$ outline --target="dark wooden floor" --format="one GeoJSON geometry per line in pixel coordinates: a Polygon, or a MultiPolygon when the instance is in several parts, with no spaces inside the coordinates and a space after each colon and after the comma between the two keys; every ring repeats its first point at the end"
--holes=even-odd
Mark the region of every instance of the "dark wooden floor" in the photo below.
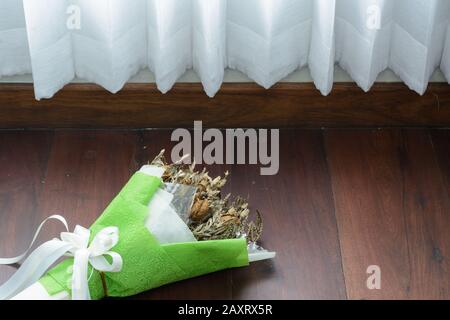
{"type": "MultiPolygon", "coordinates": [[[[279,253],[274,261],[254,264],[247,268],[230,270],[166,286],[135,297],[141,299],[180,298],[212,299],[347,299],[450,299],[450,131],[385,129],[381,130],[293,130],[281,132],[280,173],[272,177],[261,177],[257,166],[214,166],[210,170],[217,174],[229,168],[232,176],[227,191],[250,197],[251,206],[263,213],[265,224],[263,242],[266,247],[279,253]],[[371,265],[380,265],[382,290],[368,290],[366,268],[371,265]]],[[[38,223],[48,215],[58,213],[67,217],[71,225],[79,224],[88,226],[116,194],[132,173],[162,148],[170,149],[170,131],[84,131],[28,132],[0,131],[0,257],[15,255],[26,248],[38,223]]],[[[0,266],[0,284],[15,272],[13,267],[0,266]]],[[[42,240],[58,235],[59,227],[51,225],[47,228],[42,240]]]]}

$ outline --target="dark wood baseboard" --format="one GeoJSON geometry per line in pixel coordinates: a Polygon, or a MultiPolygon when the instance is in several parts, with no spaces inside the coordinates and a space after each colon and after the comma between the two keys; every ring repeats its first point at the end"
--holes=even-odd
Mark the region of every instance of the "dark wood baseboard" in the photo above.
{"type": "Polygon", "coordinates": [[[267,127],[278,128],[301,127],[307,128],[322,127],[372,127],[403,126],[450,127],[450,84],[431,84],[425,95],[421,96],[410,90],[402,83],[377,83],[367,94],[352,83],[336,83],[331,94],[325,97],[310,83],[280,83],[268,91],[254,84],[244,83],[225,83],[214,99],[206,97],[201,84],[177,84],[168,94],[161,94],[154,84],[129,84],[121,91],[114,95],[94,84],[70,84],[49,100],[35,101],[32,84],[0,84],[0,128],[156,128],[193,127],[193,120],[202,120],[205,127],[267,127]]]}

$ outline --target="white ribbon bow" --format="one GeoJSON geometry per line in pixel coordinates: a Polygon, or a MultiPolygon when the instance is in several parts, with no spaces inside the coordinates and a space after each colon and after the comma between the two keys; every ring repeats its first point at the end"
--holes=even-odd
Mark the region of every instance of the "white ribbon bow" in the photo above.
{"type": "MultiPolygon", "coordinates": [[[[90,300],[88,269],[89,264],[96,270],[102,272],[120,272],[123,264],[122,258],[118,253],[110,251],[119,242],[119,231],[117,227],[107,227],[98,232],[89,245],[90,234],[90,230],[77,225],[73,233],[65,232],[61,232],[61,239],[54,239],[46,242],[33,251],[23,263],[17,272],[5,283],[0,288],[0,300],[9,299],[13,297],[39,280],[56,261],[63,256],[73,256],[74,260],[71,283],[72,295],[72,300],[90,300]],[[109,256],[111,261],[110,263],[105,256],[109,256]]],[[[30,250],[45,223],[50,220],[58,220],[63,224],[68,232],[68,225],[63,216],[55,215],[44,220],[38,228],[28,249],[22,254],[13,258],[0,258],[0,265],[6,265],[18,263],[23,260],[30,250]]]]}

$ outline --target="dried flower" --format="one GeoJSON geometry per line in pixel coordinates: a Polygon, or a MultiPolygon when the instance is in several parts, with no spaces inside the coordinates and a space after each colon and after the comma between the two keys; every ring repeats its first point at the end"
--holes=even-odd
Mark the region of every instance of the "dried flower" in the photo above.
{"type": "Polygon", "coordinates": [[[257,211],[257,218],[255,222],[249,220],[249,214],[248,201],[238,196],[234,201],[230,201],[230,195],[221,198],[221,191],[227,181],[229,173],[225,172],[224,177],[211,178],[205,168],[201,171],[195,171],[195,163],[191,165],[182,164],[182,160],[172,164],[168,164],[164,157],[164,149],[158,155],[150,164],[165,167],[165,173],[162,178],[164,182],[183,184],[197,187],[197,190],[189,217],[190,221],[188,223],[190,228],[197,240],[206,240],[229,239],[240,237],[246,234],[248,242],[256,242],[261,236],[263,227],[261,215],[257,211]]]}

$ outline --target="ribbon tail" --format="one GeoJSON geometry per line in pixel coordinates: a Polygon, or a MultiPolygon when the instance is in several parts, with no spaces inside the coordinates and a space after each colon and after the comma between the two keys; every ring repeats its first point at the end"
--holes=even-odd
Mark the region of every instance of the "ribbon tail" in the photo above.
{"type": "Polygon", "coordinates": [[[39,280],[56,261],[72,248],[72,245],[58,240],[52,240],[43,244],[33,251],[13,276],[0,287],[0,300],[10,299],[39,280]]]}
{"type": "Polygon", "coordinates": [[[38,227],[28,248],[25,252],[18,256],[11,258],[0,258],[0,265],[9,265],[17,263],[23,260],[31,249],[42,229],[47,222],[51,220],[57,220],[61,222],[64,226],[67,231],[69,230],[67,222],[64,217],[63,217],[59,215],[52,215],[41,222],[41,223],[38,227]]]}
{"type": "Polygon", "coordinates": [[[75,251],[74,259],[72,279],[72,300],[91,300],[88,284],[88,268],[90,253],[89,249],[84,249],[75,251]]]}

